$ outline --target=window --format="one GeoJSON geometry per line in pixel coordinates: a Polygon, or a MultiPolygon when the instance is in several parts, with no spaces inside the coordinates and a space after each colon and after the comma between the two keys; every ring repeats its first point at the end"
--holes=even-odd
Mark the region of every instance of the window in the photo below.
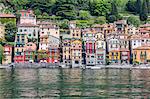
{"type": "Polygon", "coordinates": [[[78,36],[78,34],[75,35],[78,36]]]}
{"type": "Polygon", "coordinates": [[[31,36],[31,34],[27,35],[30,36],[31,36]]]}
{"type": "Polygon", "coordinates": [[[20,29],[20,32],[22,32],[22,29],[20,29]]]}
{"type": "Polygon", "coordinates": [[[91,58],[94,58],[94,56],[91,56],[91,58]]]}
{"type": "Polygon", "coordinates": [[[75,61],[75,64],[79,64],[79,61],[75,61]]]}
{"type": "Polygon", "coordinates": [[[28,30],[24,29],[24,33],[25,32],[28,30]]]}

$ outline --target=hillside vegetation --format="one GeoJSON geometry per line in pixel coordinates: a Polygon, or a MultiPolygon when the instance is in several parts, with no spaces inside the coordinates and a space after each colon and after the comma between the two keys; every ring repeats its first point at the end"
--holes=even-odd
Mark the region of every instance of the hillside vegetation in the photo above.
{"type": "Polygon", "coordinates": [[[34,10],[35,13],[39,19],[44,19],[63,20],[65,19],[70,20],[78,20],[79,22],[79,26],[86,24],[92,24],[97,23],[102,24],[108,22],[113,22],[119,19],[121,19],[125,16],[131,16],[129,15],[135,16],[139,16],[140,20],[146,22],[147,22],[148,16],[150,12],[150,0],[1,0],[1,2],[8,8],[3,10],[2,12],[11,13],[16,13],[17,15],[18,10],[26,9],[30,9],[34,10]]]}

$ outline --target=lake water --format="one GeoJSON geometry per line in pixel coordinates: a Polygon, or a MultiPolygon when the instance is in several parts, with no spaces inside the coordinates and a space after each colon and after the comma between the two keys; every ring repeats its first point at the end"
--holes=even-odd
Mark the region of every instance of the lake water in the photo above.
{"type": "Polygon", "coordinates": [[[72,69],[21,69],[9,70],[1,69],[0,72],[0,99],[54,99],[142,99],[146,99],[150,98],[150,70],[143,70],[115,69],[110,69],[92,70],[86,69],[88,70],[72,69]]]}

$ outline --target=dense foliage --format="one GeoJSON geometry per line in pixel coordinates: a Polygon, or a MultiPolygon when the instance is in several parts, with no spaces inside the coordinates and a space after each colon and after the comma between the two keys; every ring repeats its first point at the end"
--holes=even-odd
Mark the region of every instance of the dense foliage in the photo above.
{"type": "Polygon", "coordinates": [[[16,23],[14,23],[10,21],[11,22],[7,22],[5,26],[5,30],[6,32],[5,37],[6,41],[10,42],[14,42],[15,38],[15,33],[16,35],[17,28],[15,24],[16,23]]]}
{"type": "Polygon", "coordinates": [[[11,12],[17,12],[17,10],[26,9],[33,9],[38,17],[39,18],[59,19],[63,19],[74,20],[78,19],[81,20],[86,20],[96,16],[97,17],[105,16],[108,21],[108,22],[112,22],[116,20],[120,19],[120,13],[124,13],[128,12],[136,15],[139,15],[144,13],[144,15],[140,16],[140,19],[145,21],[146,16],[145,11],[141,9],[147,8],[146,9],[147,11],[146,13],[150,13],[150,0],[2,0],[2,1],[6,7],[7,5],[11,12]],[[144,4],[142,3],[147,2],[144,4]],[[54,17],[49,17],[52,16],[54,17]]]}

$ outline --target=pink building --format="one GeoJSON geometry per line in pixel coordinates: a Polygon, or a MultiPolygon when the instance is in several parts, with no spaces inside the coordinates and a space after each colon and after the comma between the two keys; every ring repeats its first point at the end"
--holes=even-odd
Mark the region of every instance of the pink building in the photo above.
{"type": "Polygon", "coordinates": [[[36,25],[36,17],[33,12],[32,10],[20,10],[20,16],[21,14],[20,19],[20,23],[18,24],[30,23],[31,25],[31,23],[35,25],[36,25]]]}
{"type": "Polygon", "coordinates": [[[12,62],[12,46],[10,45],[5,45],[4,48],[4,52],[5,58],[2,62],[2,64],[8,64],[12,62]]]}

